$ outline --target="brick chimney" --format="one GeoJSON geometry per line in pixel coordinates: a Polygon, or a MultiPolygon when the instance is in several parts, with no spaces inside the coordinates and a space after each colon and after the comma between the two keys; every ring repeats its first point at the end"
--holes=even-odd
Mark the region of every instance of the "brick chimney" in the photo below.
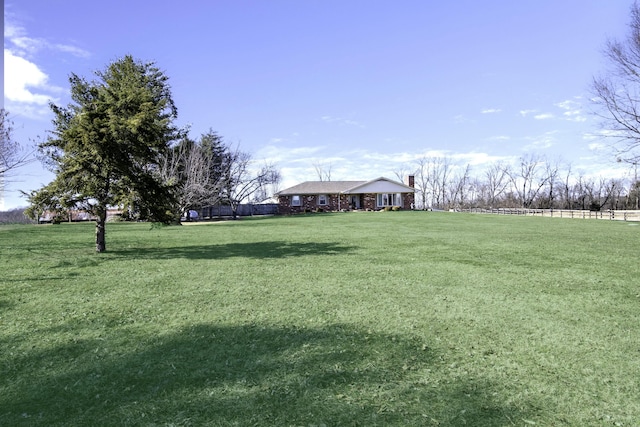
{"type": "Polygon", "coordinates": [[[415,188],[415,179],[414,175],[408,175],[406,179],[406,184],[410,187],[415,188]]]}

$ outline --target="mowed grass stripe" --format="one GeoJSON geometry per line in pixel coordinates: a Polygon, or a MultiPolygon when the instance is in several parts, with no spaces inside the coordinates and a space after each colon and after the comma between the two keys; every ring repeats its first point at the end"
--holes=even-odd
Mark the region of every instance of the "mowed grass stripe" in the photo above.
{"type": "Polygon", "coordinates": [[[147,224],[108,223],[106,254],[93,253],[93,224],[0,226],[0,425],[393,425],[640,425],[640,269],[637,244],[640,227],[618,222],[414,212],[365,212],[245,219],[239,221],[157,228],[147,224]]]}

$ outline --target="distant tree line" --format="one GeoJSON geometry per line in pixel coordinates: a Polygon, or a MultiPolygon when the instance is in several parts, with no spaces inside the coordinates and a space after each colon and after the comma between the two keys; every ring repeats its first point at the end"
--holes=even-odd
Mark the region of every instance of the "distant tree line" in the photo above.
{"type": "Polygon", "coordinates": [[[573,172],[570,165],[551,161],[540,155],[528,155],[520,158],[516,164],[496,162],[474,176],[470,165],[457,165],[449,157],[424,157],[396,174],[402,180],[407,173],[412,173],[415,178],[415,203],[417,209],[454,209],[514,207],[548,209],[574,209],[599,211],[609,209],[640,209],[640,182],[637,175],[637,165],[633,165],[630,179],[607,178],[603,177],[595,178],[573,172]]]}
{"type": "Polygon", "coordinates": [[[0,224],[27,224],[36,222],[24,215],[24,208],[15,208],[5,211],[0,211],[0,224]]]}

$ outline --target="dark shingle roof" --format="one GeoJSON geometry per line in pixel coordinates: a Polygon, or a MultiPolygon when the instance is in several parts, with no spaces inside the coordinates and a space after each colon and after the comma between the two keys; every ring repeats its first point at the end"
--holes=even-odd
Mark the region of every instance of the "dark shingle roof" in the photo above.
{"type": "Polygon", "coordinates": [[[353,187],[367,183],[367,181],[307,181],[281,191],[276,194],[281,196],[292,195],[317,194],[336,194],[347,190],[353,187]]]}

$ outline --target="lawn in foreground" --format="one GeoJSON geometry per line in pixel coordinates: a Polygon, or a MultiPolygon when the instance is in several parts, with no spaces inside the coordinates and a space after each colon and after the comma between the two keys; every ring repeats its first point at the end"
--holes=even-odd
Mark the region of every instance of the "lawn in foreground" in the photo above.
{"type": "Polygon", "coordinates": [[[153,229],[149,224],[108,224],[106,254],[93,254],[93,225],[0,226],[0,425],[291,425],[466,425],[483,426],[526,425],[640,425],[640,272],[638,242],[640,227],[618,222],[414,212],[329,214],[266,218],[153,229]]]}

